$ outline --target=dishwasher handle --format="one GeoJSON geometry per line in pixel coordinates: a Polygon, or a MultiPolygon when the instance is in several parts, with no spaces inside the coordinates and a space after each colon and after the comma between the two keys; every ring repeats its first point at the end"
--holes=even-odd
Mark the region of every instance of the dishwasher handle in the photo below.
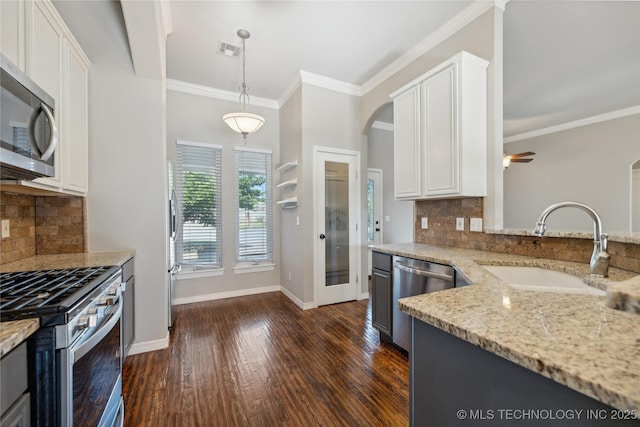
{"type": "Polygon", "coordinates": [[[398,262],[394,262],[394,266],[404,271],[420,276],[430,278],[434,278],[444,280],[449,282],[453,282],[454,278],[452,275],[424,270],[414,268],[398,262]]]}

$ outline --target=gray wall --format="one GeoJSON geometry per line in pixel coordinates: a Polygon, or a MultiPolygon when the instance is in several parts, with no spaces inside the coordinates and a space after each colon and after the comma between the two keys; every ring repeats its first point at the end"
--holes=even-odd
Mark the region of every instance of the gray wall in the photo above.
{"type": "MultiPolygon", "coordinates": [[[[237,294],[266,287],[280,286],[280,209],[274,205],[274,262],[276,266],[274,271],[238,274],[234,273],[235,259],[235,227],[234,146],[245,146],[242,136],[232,131],[221,119],[224,114],[239,110],[239,103],[169,90],[167,94],[167,146],[170,159],[175,159],[176,140],[180,139],[184,140],[222,145],[222,181],[223,189],[222,196],[223,275],[188,279],[178,278],[173,299],[189,302],[211,298],[211,294],[226,292],[237,294]]],[[[249,111],[261,115],[265,118],[265,123],[258,132],[248,136],[246,147],[272,150],[272,164],[275,168],[280,164],[279,147],[279,110],[250,106],[249,111]]],[[[277,173],[274,172],[274,203],[278,195],[275,184],[279,182],[277,173]]]]}
{"type": "MultiPolygon", "coordinates": [[[[531,150],[536,153],[532,162],[512,164],[504,173],[504,202],[505,228],[533,228],[540,213],[549,205],[560,201],[571,200],[584,203],[596,210],[602,219],[604,231],[629,231],[631,166],[640,158],[640,114],[629,116],[506,144],[505,153],[512,154],[531,150]]],[[[548,230],[577,230],[590,231],[594,228],[588,216],[573,209],[562,209],[551,214],[548,221],[548,230]]]]}
{"type": "Polygon", "coordinates": [[[374,128],[370,128],[368,135],[368,167],[382,169],[383,173],[383,216],[390,216],[390,222],[383,221],[383,244],[391,243],[408,242],[413,241],[413,216],[414,202],[410,201],[396,200],[394,196],[394,167],[393,132],[374,128]]]}
{"type": "MultiPolygon", "coordinates": [[[[282,212],[282,255],[283,263],[282,272],[284,289],[297,299],[299,304],[306,308],[315,306],[314,271],[314,245],[316,237],[314,232],[313,191],[313,146],[320,146],[351,150],[360,152],[361,158],[360,171],[366,171],[366,145],[358,127],[358,122],[360,115],[358,97],[353,96],[317,87],[303,83],[281,108],[281,121],[280,125],[282,162],[298,159],[296,171],[287,175],[285,180],[297,176],[298,180],[296,191],[298,199],[298,208],[282,212]],[[290,272],[293,280],[288,280],[290,272]],[[296,225],[297,218],[300,225],[296,225]]],[[[366,245],[362,244],[359,249],[361,261],[358,274],[361,285],[359,291],[360,295],[368,293],[366,277],[366,245]]],[[[366,223],[366,209],[362,208],[360,224],[366,223]]],[[[361,227],[361,241],[366,242],[366,229],[361,227]]],[[[361,194],[365,194],[365,181],[361,180],[361,194]]],[[[366,204],[366,198],[362,198],[362,202],[366,204]]]]}
{"type": "Polygon", "coordinates": [[[313,167],[302,163],[302,90],[300,86],[280,108],[280,152],[281,164],[297,160],[299,165],[294,169],[275,175],[276,182],[297,178],[299,182],[293,191],[287,193],[285,197],[292,196],[294,191],[298,198],[298,207],[294,209],[283,209],[281,213],[281,225],[280,229],[282,261],[281,265],[282,285],[286,293],[300,303],[313,301],[305,298],[304,253],[305,249],[304,233],[302,225],[307,222],[307,218],[302,216],[302,211],[305,205],[312,202],[303,195],[312,190],[312,186],[302,180],[302,172],[305,168],[313,167]]]}
{"type": "Polygon", "coordinates": [[[165,118],[165,87],[161,81],[140,78],[135,75],[131,61],[122,14],[118,2],[55,2],[56,7],[93,64],[89,73],[89,173],[88,220],[89,250],[94,251],[131,248],[136,250],[135,270],[136,278],[136,343],[158,342],[161,347],[167,338],[167,276],[166,271],[167,249],[166,243],[167,217],[165,118]]]}

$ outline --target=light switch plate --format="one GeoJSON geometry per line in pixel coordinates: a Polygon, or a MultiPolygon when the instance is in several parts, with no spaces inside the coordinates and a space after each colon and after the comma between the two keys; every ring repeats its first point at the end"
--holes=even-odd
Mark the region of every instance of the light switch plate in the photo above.
{"type": "Polygon", "coordinates": [[[391,221],[391,217],[388,215],[387,214],[384,218],[385,223],[386,222],[390,222],[391,221]]]}
{"type": "Polygon", "coordinates": [[[459,231],[464,231],[465,227],[464,220],[464,218],[456,218],[456,230],[459,231]]]}
{"type": "Polygon", "coordinates": [[[2,238],[8,238],[10,235],[10,231],[9,220],[7,219],[1,221],[1,228],[2,229],[1,234],[2,238]]]}
{"type": "Polygon", "coordinates": [[[421,220],[421,228],[424,229],[428,229],[428,217],[422,217],[421,220]]]}
{"type": "Polygon", "coordinates": [[[482,232],[482,218],[470,218],[470,231],[477,232],[482,232]]]}

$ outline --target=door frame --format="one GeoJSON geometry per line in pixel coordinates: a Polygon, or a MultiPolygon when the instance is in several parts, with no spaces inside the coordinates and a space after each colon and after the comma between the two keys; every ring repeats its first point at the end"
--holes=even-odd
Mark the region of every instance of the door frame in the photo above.
{"type": "MultiPolygon", "coordinates": [[[[367,182],[373,174],[378,177],[373,181],[377,181],[374,192],[378,197],[374,197],[374,222],[377,213],[379,223],[377,227],[381,230],[377,232],[374,229],[374,237],[379,238],[376,243],[375,238],[373,242],[368,240],[368,232],[366,237],[367,247],[367,273],[371,276],[372,268],[372,252],[368,245],[375,244],[383,244],[384,240],[383,236],[384,230],[383,219],[384,215],[383,210],[383,169],[377,168],[367,168],[367,182]]],[[[368,195],[368,186],[365,186],[367,197],[368,195]]],[[[368,211],[367,213],[367,226],[368,224],[368,211]]]]}
{"type": "Polygon", "coordinates": [[[353,195],[355,198],[354,204],[355,232],[355,251],[356,255],[353,261],[356,279],[355,288],[353,299],[357,301],[360,294],[362,256],[361,252],[363,237],[361,201],[362,197],[360,152],[351,150],[320,146],[313,146],[313,237],[314,241],[313,245],[314,261],[313,277],[314,285],[314,299],[316,307],[320,307],[319,300],[319,288],[324,281],[321,280],[325,273],[325,269],[320,264],[321,257],[317,256],[318,245],[317,241],[320,231],[319,221],[322,219],[324,224],[324,214],[320,215],[318,211],[319,207],[318,199],[320,190],[319,188],[320,180],[323,175],[323,171],[318,170],[317,163],[318,154],[322,153],[353,157],[355,160],[355,184],[356,190],[353,195]]]}

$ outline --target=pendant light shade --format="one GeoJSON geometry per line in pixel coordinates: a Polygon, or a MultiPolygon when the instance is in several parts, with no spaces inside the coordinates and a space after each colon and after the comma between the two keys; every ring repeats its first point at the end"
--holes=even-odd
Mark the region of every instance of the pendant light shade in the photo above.
{"type": "Polygon", "coordinates": [[[239,112],[235,113],[230,113],[223,116],[223,119],[231,129],[238,133],[242,133],[246,139],[246,135],[256,131],[265,123],[265,119],[261,116],[245,112],[239,112]]]}
{"type": "Polygon", "coordinates": [[[247,91],[247,87],[245,79],[246,71],[246,39],[250,38],[250,34],[247,30],[239,29],[237,35],[242,39],[243,67],[243,78],[239,100],[241,107],[241,111],[224,115],[223,119],[228,126],[234,131],[242,134],[246,144],[247,135],[256,131],[264,124],[265,119],[259,115],[248,113],[249,97],[247,91]]]}

